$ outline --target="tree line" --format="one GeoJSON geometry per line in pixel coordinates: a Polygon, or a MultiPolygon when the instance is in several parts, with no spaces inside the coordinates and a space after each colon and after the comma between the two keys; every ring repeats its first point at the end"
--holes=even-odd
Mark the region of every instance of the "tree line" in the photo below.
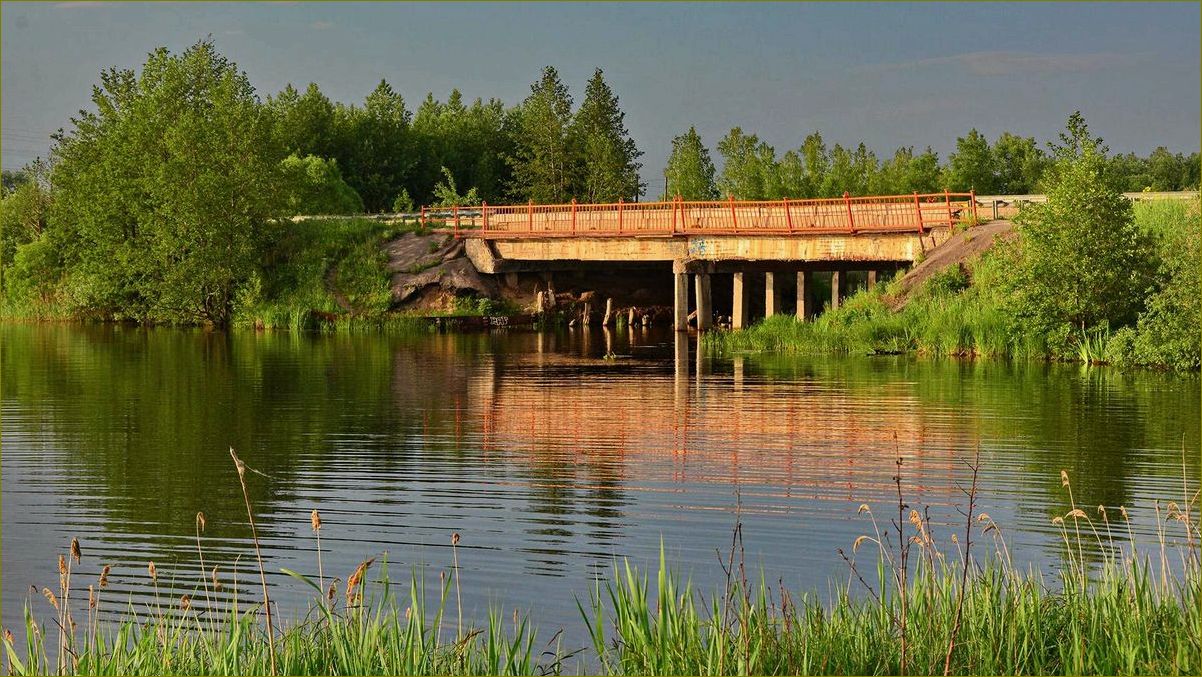
{"type": "MultiPolygon", "coordinates": [[[[597,68],[578,107],[555,68],[546,67],[521,103],[510,107],[498,99],[467,101],[455,90],[444,103],[429,94],[412,113],[401,95],[383,80],[360,104],[334,103],[312,83],[303,92],[291,86],[261,100],[246,74],[205,39],[176,55],[163,48],[150,53],[140,69],[107,69],[92,92],[92,110],[82,110],[54,137],[49,157],[4,175],[0,211],[0,283],[7,313],[56,314],[158,322],[227,322],[242,284],[271,259],[292,215],[411,211],[419,204],[608,202],[639,199],[647,185],[640,180],[642,154],[628,132],[619,98],[597,68]]],[[[724,164],[719,175],[701,137],[691,128],[674,140],[667,168],[667,193],[697,200],[728,194],[744,199],[974,189],[980,193],[1036,190],[1049,161],[1033,139],[1004,134],[991,145],[975,130],[960,139],[944,164],[932,150],[901,149],[883,163],[865,147],[828,146],[818,132],[781,156],[754,135],[735,128],[717,143],[724,164]]],[[[1186,157],[1160,148],[1149,157],[1117,156],[1106,158],[1127,189],[1173,190],[1198,184],[1198,153],[1186,157]]]]}

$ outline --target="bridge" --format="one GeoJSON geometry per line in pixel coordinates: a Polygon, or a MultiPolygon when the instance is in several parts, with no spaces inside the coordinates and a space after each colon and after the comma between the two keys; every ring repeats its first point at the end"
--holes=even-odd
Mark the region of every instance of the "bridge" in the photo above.
{"type": "Polygon", "coordinates": [[[711,274],[731,274],[732,326],[739,329],[749,324],[747,275],[764,275],[764,315],[782,312],[782,289],[789,285],[795,292],[795,314],[803,319],[813,314],[811,289],[814,272],[831,273],[831,307],[838,307],[844,286],[840,276],[847,271],[866,271],[868,286],[876,283],[878,271],[898,270],[949,238],[956,223],[976,221],[978,201],[973,193],[941,193],[795,200],[753,201],[722,200],[700,201],[675,200],[645,203],[488,205],[421,210],[422,225],[447,227],[466,242],[465,248],[475,267],[482,273],[569,270],[589,264],[649,262],[671,263],[674,291],[674,325],[677,330],[688,329],[690,276],[694,293],[697,329],[708,330],[712,320],[711,274]],[[795,276],[796,286],[783,284],[785,276],[795,276]]]}

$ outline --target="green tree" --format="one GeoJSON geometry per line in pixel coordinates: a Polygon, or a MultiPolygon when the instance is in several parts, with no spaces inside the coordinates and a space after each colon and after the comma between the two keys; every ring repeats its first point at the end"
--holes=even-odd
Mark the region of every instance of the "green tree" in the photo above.
{"type": "Polygon", "coordinates": [[[515,134],[516,149],[512,161],[514,177],[513,194],[515,198],[540,203],[565,203],[572,197],[573,182],[577,174],[577,155],[569,145],[569,130],[572,120],[572,101],[567,88],[561,81],[555,68],[548,66],[543,71],[541,78],[531,86],[531,94],[522,104],[517,116],[515,134]]]}
{"type": "Polygon", "coordinates": [[[284,193],[285,214],[294,215],[337,215],[362,213],[364,208],[362,199],[344,180],[335,160],[328,160],[310,154],[302,158],[293,153],[281,162],[282,186],[284,193]]]}
{"type": "Polygon", "coordinates": [[[951,191],[966,192],[973,190],[978,194],[993,194],[997,192],[997,183],[994,159],[990,145],[986,138],[974,128],[964,137],[957,138],[956,150],[949,155],[949,161],[946,170],[946,185],[951,191]]]}
{"type": "Polygon", "coordinates": [[[604,79],[602,70],[598,68],[587,84],[584,98],[569,131],[572,146],[580,156],[576,163],[580,169],[579,186],[575,193],[584,201],[590,203],[616,202],[619,198],[636,199],[644,186],[639,180],[639,170],[642,166],[638,159],[642,154],[629,134],[624,123],[625,114],[620,108],[618,99],[604,79]]]}
{"type": "Polygon", "coordinates": [[[1116,327],[1133,322],[1150,286],[1150,268],[1154,259],[1150,239],[1135,226],[1131,205],[1106,174],[1106,150],[1099,139],[1092,137],[1080,113],[1073,113],[1058,145],[1052,145],[1054,160],[1046,175],[1047,203],[1029,205],[1014,219],[1020,235],[1017,255],[1010,282],[1009,307],[1023,329],[1043,334],[1055,352],[1071,349],[1075,337],[1092,328],[1105,325],[1116,327]]]}
{"type": "Polygon", "coordinates": [[[820,197],[826,194],[825,189],[830,169],[830,162],[827,149],[824,140],[819,132],[814,132],[805,138],[801,147],[800,151],[805,169],[807,190],[803,197],[820,197]]]}
{"type": "Polygon", "coordinates": [[[332,102],[323,94],[315,83],[310,83],[302,95],[290,84],[276,96],[267,98],[266,106],[273,116],[273,132],[277,143],[288,153],[303,157],[310,155],[333,157],[336,151],[335,124],[335,108],[332,102]]]}
{"type": "Polygon", "coordinates": [[[108,317],[171,322],[228,321],[235,289],[257,265],[265,238],[265,222],[280,209],[277,201],[278,167],[282,154],[272,137],[271,116],[260,104],[246,76],[205,39],[176,56],[161,47],[150,54],[141,71],[111,69],[104,72],[93,94],[94,112],[81,112],[70,131],[58,136],[52,152],[54,199],[47,231],[62,243],[68,296],[73,310],[108,317]]]}
{"type": "Polygon", "coordinates": [[[0,291],[7,291],[8,278],[4,271],[13,265],[18,248],[39,239],[46,229],[52,196],[48,183],[48,167],[45,162],[38,160],[19,172],[10,173],[15,177],[13,188],[5,188],[0,194],[0,291]]]}
{"type": "Polygon", "coordinates": [[[469,189],[466,194],[461,195],[458,191],[454,177],[449,168],[443,167],[442,172],[444,178],[434,188],[435,207],[474,206],[481,204],[481,199],[476,188],[469,189]]]}
{"type": "Polygon", "coordinates": [[[407,184],[410,173],[416,162],[411,148],[410,129],[411,117],[401,96],[385,81],[381,80],[377,87],[366,97],[363,108],[352,106],[336,106],[334,117],[338,147],[334,155],[343,171],[347,182],[362,197],[367,212],[382,212],[390,207],[395,197],[407,184]]]}
{"type": "Polygon", "coordinates": [[[13,191],[19,186],[29,180],[27,173],[23,170],[2,170],[0,173],[0,195],[9,193],[13,191]]]}
{"type": "Polygon", "coordinates": [[[1021,137],[1005,131],[994,144],[991,150],[991,158],[995,168],[996,193],[1008,195],[1032,193],[1036,191],[1046,165],[1046,159],[1033,137],[1021,137]]]}
{"type": "Polygon", "coordinates": [[[722,139],[718,142],[717,148],[724,161],[722,172],[718,180],[719,191],[724,195],[729,195],[740,200],[760,200],[765,198],[769,188],[768,183],[775,164],[775,155],[773,149],[765,143],[761,142],[756,135],[746,135],[740,127],[735,127],[722,139]]]}
{"type": "Polygon", "coordinates": [[[719,197],[715,184],[715,169],[708,150],[694,127],[690,126],[689,130],[673,139],[671,152],[665,169],[666,191],[663,200],[669,200],[679,195],[686,200],[711,200],[719,197]]]}

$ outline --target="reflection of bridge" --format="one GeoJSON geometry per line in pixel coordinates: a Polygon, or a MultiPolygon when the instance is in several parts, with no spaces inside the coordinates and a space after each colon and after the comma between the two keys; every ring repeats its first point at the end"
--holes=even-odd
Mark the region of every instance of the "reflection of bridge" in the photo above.
{"type": "Polygon", "coordinates": [[[466,252],[480,272],[491,273],[580,269],[587,262],[660,262],[671,265],[675,290],[675,326],[679,330],[687,329],[690,275],[695,290],[698,329],[709,329],[713,316],[709,275],[719,273],[732,275],[732,325],[739,329],[748,323],[748,297],[744,277],[749,273],[764,274],[765,316],[783,312],[782,291],[793,284],[784,277],[796,275],[796,315],[801,319],[813,314],[812,276],[816,272],[831,273],[831,307],[837,307],[846,282],[840,273],[854,270],[867,271],[868,285],[876,284],[876,272],[910,264],[921,253],[946,241],[955,224],[976,216],[976,200],[972,193],[947,193],[768,201],[674,201],[639,203],[479,206],[422,211],[423,223],[445,225],[466,241],[466,252]]]}

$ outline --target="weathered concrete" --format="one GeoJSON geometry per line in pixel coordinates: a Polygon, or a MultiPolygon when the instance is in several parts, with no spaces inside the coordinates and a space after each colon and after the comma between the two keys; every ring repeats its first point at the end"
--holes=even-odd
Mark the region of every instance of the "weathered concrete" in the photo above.
{"type": "Polygon", "coordinates": [[[711,296],[711,285],[709,273],[695,273],[696,311],[696,324],[698,331],[705,331],[711,329],[713,314],[711,296]]]}
{"type": "Polygon", "coordinates": [[[812,313],[811,304],[808,291],[811,286],[812,276],[812,272],[808,271],[798,271],[796,274],[797,283],[796,300],[796,316],[798,320],[806,320],[812,313]]]}
{"type": "Polygon", "coordinates": [[[687,331],[688,327],[688,280],[687,273],[682,271],[673,273],[674,283],[674,329],[677,331],[687,331]]]}
{"type": "Polygon", "coordinates": [[[765,272],[765,317],[770,317],[779,313],[780,309],[779,277],[773,272],[765,272]]]}
{"type": "Polygon", "coordinates": [[[731,325],[733,329],[743,329],[749,325],[749,301],[745,285],[745,272],[734,272],[732,276],[732,308],[731,325]]]}

